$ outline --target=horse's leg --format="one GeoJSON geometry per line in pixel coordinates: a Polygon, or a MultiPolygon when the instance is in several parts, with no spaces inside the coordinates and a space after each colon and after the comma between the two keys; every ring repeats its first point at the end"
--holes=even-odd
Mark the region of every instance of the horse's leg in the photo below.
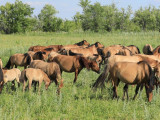
{"type": "Polygon", "coordinates": [[[31,90],[32,81],[33,80],[29,79],[29,90],[31,90]]]}
{"type": "Polygon", "coordinates": [[[119,84],[120,80],[118,79],[112,83],[114,84],[113,90],[114,94],[113,92],[113,99],[114,97],[117,98],[118,97],[117,92],[117,88],[119,84]]]}
{"type": "Polygon", "coordinates": [[[76,82],[77,78],[77,77],[80,72],[77,68],[75,71],[75,75],[74,84],[76,82]]]}
{"type": "Polygon", "coordinates": [[[32,83],[34,84],[34,90],[36,93],[36,90],[37,82],[32,83]]]}
{"type": "Polygon", "coordinates": [[[148,101],[151,102],[153,95],[152,90],[150,90],[148,85],[146,83],[145,85],[146,93],[148,101]]]}
{"type": "Polygon", "coordinates": [[[42,80],[39,80],[39,87],[38,92],[40,95],[40,90],[42,82],[42,80]]]}
{"type": "Polygon", "coordinates": [[[123,101],[125,98],[125,92],[127,95],[127,101],[129,99],[128,92],[128,84],[125,84],[124,88],[123,89],[123,94],[124,92],[123,97],[123,101]]]}
{"type": "Polygon", "coordinates": [[[19,78],[17,75],[16,80],[18,84],[18,87],[20,87],[20,83],[19,78]]]}
{"type": "Polygon", "coordinates": [[[138,84],[137,85],[135,90],[135,94],[133,98],[134,101],[138,93],[139,89],[139,87],[142,85],[138,84]]]}
{"type": "Polygon", "coordinates": [[[26,85],[26,81],[24,79],[23,86],[23,93],[25,91],[26,85]]]}
{"type": "Polygon", "coordinates": [[[15,89],[15,81],[13,79],[12,84],[11,88],[13,92],[15,89]]]}

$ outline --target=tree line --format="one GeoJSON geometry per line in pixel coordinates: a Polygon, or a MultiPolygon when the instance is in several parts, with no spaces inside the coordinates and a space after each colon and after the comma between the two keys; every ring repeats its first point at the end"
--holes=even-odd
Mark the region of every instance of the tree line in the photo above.
{"type": "Polygon", "coordinates": [[[74,15],[72,20],[68,20],[66,19],[64,20],[55,16],[58,12],[55,8],[54,6],[47,4],[43,7],[39,15],[35,16],[33,16],[33,12],[34,8],[31,8],[31,6],[22,2],[23,1],[17,0],[14,2],[16,3],[6,3],[5,5],[1,5],[0,8],[0,32],[6,34],[23,32],[30,31],[34,31],[55,32],[62,31],[66,32],[73,31],[86,31],[101,32],[108,31],[106,32],[117,31],[160,31],[160,9],[157,8],[153,6],[150,6],[143,8],[142,7],[137,10],[133,12],[131,6],[128,6],[127,10],[123,8],[119,9],[118,9],[114,3],[110,5],[102,5],[98,2],[91,4],[89,0],[80,0],[79,4],[82,8],[83,10],[82,14],[78,12],[74,15]]]}

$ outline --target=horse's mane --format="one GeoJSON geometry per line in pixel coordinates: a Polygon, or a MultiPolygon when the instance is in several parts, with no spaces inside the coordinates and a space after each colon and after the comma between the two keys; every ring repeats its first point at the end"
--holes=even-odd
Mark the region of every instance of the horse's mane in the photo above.
{"type": "Polygon", "coordinates": [[[133,46],[137,48],[138,52],[139,55],[140,53],[140,51],[138,47],[134,45],[130,45],[126,47],[133,47],[133,46]]]}
{"type": "Polygon", "coordinates": [[[55,48],[46,48],[43,50],[50,51],[54,49],[55,48]]]}

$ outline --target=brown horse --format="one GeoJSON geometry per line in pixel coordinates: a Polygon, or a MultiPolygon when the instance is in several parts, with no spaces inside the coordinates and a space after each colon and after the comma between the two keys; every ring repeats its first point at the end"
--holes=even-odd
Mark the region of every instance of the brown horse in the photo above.
{"type": "Polygon", "coordinates": [[[138,47],[134,45],[130,45],[126,47],[133,53],[131,54],[140,54],[140,51],[138,47]]]}
{"type": "Polygon", "coordinates": [[[19,53],[12,55],[9,59],[5,67],[6,68],[8,69],[13,68],[14,65],[16,69],[17,67],[18,66],[24,66],[24,69],[28,67],[27,66],[31,63],[32,59],[32,58],[28,53],[22,54],[19,53]]]}
{"type": "Polygon", "coordinates": [[[53,58],[54,63],[55,61],[58,65],[59,64],[61,71],[70,72],[75,72],[74,84],[76,82],[77,78],[78,75],[83,68],[87,68],[88,70],[91,69],[96,72],[98,73],[100,72],[99,65],[98,66],[97,62],[89,60],[87,58],[79,56],[69,56],[63,55],[59,55],[53,58]]]}
{"type": "Polygon", "coordinates": [[[81,46],[84,45],[89,46],[91,44],[89,43],[85,40],[83,40],[79,42],[74,44],[75,45],[81,46]]]}
{"type": "Polygon", "coordinates": [[[120,49],[118,53],[115,54],[117,55],[121,55],[128,56],[132,56],[133,54],[131,50],[126,47],[122,47],[122,49],[120,49]]]}
{"type": "MultiPolygon", "coordinates": [[[[103,60],[102,59],[101,55],[95,54],[91,56],[88,56],[87,58],[88,60],[95,61],[99,64],[99,68],[100,66],[101,65],[103,60]]],[[[83,54],[74,53],[69,50],[69,55],[72,56],[77,56],[86,57],[84,56],[83,55],[83,54]]],[[[49,57],[48,60],[49,63],[53,58],[53,57],[49,57]]],[[[57,56],[59,54],[55,54],[54,57],[57,56]]]]}
{"type": "Polygon", "coordinates": [[[27,50],[30,51],[34,51],[35,52],[40,51],[46,48],[46,46],[42,46],[38,45],[36,46],[32,46],[27,50]]]}
{"type": "Polygon", "coordinates": [[[103,72],[98,78],[94,84],[93,87],[97,88],[99,86],[104,87],[104,83],[106,78],[107,78],[110,68],[112,68],[115,63],[118,62],[133,62],[137,63],[141,61],[145,61],[153,68],[155,68],[159,63],[159,61],[155,58],[153,58],[156,56],[152,56],[154,57],[148,55],[149,56],[145,55],[137,54],[138,55],[130,56],[125,56],[117,55],[110,57],[105,61],[106,65],[103,72]]]}
{"type": "Polygon", "coordinates": [[[4,68],[3,67],[3,64],[1,58],[0,59],[0,69],[4,68]]]}
{"type": "Polygon", "coordinates": [[[94,44],[93,46],[85,48],[73,48],[69,50],[68,55],[70,51],[70,53],[82,54],[85,58],[86,57],[93,56],[94,54],[98,54],[97,48],[96,48],[94,44]]]}
{"type": "Polygon", "coordinates": [[[151,102],[152,98],[152,92],[155,80],[155,76],[153,71],[152,73],[152,69],[147,62],[142,61],[137,63],[127,62],[119,62],[115,63],[113,67],[111,69],[110,67],[110,72],[111,78],[113,81],[113,86],[114,84],[113,91],[113,98],[116,97],[117,99],[117,88],[119,84],[120,80],[121,81],[126,84],[124,88],[124,93],[123,98],[125,97],[125,93],[127,93],[127,99],[128,97],[128,85],[134,85],[136,84],[137,86],[134,97],[135,100],[135,98],[138,93],[139,87],[145,84],[146,92],[147,97],[149,102],[151,102]]]}
{"type": "Polygon", "coordinates": [[[103,60],[108,57],[112,56],[118,53],[120,49],[121,49],[125,46],[119,45],[114,45],[106,47],[102,50],[103,60]]]}
{"type": "MultiPolygon", "coordinates": [[[[39,87],[38,92],[40,92],[40,88],[43,81],[45,82],[45,89],[47,90],[50,84],[50,82],[51,82],[46,73],[45,73],[40,69],[28,68],[24,70],[23,69],[20,79],[20,81],[23,82],[23,92],[25,90],[26,86],[27,79],[29,82],[29,91],[31,89],[32,81],[38,82],[39,83],[39,87]]],[[[36,86],[35,84],[35,88],[36,90],[36,86]]]]}
{"type": "Polygon", "coordinates": [[[52,51],[58,52],[59,51],[60,51],[63,46],[64,45],[48,45],[50,46],[46,46],[48,47],[43,50],[51,49],[52,47],[52,51]]]}
{"type": "Polygon", "coordinates": [[[143,53],[147,55],[153,55],[153,49],[151,45],[150,44],[146,44],[143,48],[143,53]]]}
{"type": "Polygon", "coordinates": [[[48,75],[51,80],[55,82],[55,83],[57,86],[58,84],[60,89],[63,85],[63,80],[61,76],[61,73],[60,68],[58,64],[54,62],[48,63],[41,60],[33,60],[29,66],[29,68],[33,68],[40,69],[48,75]],[[59,84],[60,81],[60,85],[59,84]]]}

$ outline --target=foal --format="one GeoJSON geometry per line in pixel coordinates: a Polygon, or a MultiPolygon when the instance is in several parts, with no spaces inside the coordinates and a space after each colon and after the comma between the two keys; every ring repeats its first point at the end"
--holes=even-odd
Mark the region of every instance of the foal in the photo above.
{"type": "MultiPolygon", "coordinates": [[[[40,88],[43,81],[45,82],[45,89],[47,90],[50,84],[50,82],[51,82],[46,73],[45,73],[40,69],[28,68],[24,70],[23,69],[21,76],[21,82],[23,82],[23,92],[25,90],[27,79],[29,82],[29,91],[31,89],[32,81],[39,82],[39,87],[38,92],[40,92],[40,88]]],[[[35,88],[36,90],[36,86],[35,84],[35,88]]]]}

